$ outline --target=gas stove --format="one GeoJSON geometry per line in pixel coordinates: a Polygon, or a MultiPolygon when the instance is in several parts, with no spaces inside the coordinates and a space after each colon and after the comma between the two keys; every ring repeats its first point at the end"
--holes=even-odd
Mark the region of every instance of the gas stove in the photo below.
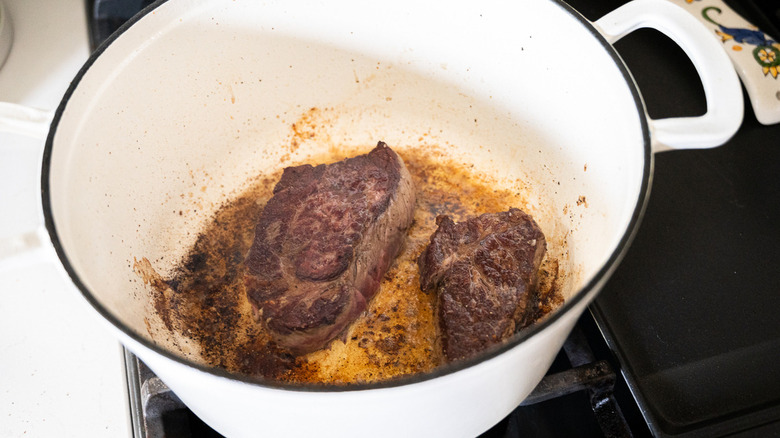
{"type": "MultiPolygon", "coordinates": [[[[746,104],[743,124],[736,136],[723,146],[712,150],[664,152],[655,156],[652,190],[644,219],[627,255],[588,312],[583,315],[544,380],[521,406],[484,434],[484,438],[585,436],[590,437],[780,437],[780,320],[775,316],[780,303],[775,272],[780,264],[780,226],[780,125],[762,126],[746,104]]],[[[615,44],[638,83],[651,118],[701,115],[707,110],[704,95],[695,70],[680,49],[656,31],[639,30],[615,44]]],[[[129,402],[127,434],[136,437],[220,437],[201,421],[135,356],[124,350],[123,362],[129,402]]],[[[86,3],[89,48],[94,49],[133,14],[153,2],[145,0],[93,0],[86,3]]],[[[773,2],[755,0],[731,5],[778,39],[780,13],[773,2]]],[[[621,5],[624,0],[572,0],[567,2],[592,21],[621,5]]]]}

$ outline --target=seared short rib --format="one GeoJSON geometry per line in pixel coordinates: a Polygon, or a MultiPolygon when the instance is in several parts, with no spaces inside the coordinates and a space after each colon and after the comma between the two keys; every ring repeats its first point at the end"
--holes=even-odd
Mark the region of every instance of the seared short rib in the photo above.
{"type": "Polygon", "coordinates": [[[368,302],[375,294],[384,275],[401,249],[407,230],[412,223],[415,198],[411,177],[401,158],[382,141],[371,152],[328,165],[302,165],[285,169],[258,221],[252,246],[245,260],[247,295],[256,315],[265,326],[277,345],[297,355],[308,353],[322,348],[346,329],[366,307],[368,302]]]}
{"type": "Polygon", "coordinates": [[[536,295],[537,274],[546,250],[545,236],[531,216],[516,208],[512,208],[507,212],[487,213],[456,224],[449,216],[437,216],[438,227],[431,237],[429,245],[418,258],[422,291],[438,291],[438,317],[445,357],[450,361],[465,359],[507,338],[529,323],[536,295]]]}

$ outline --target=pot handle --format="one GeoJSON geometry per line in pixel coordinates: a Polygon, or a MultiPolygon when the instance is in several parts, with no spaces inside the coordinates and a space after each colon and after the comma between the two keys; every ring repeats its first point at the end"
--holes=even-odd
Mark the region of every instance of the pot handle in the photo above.
{"type": "MultiPolygon", "coordinates": [[[[0,238],[0,273],[20,268],[43,261],[56,259],[56,255],[49,241],[48,233],[42,224],[42,215],[39,211],[39,220],[36,228],[18,235],[0,238]]],[[[0,102],[0,133],[8,133],[21,135],[38,140],[44,140],[48,133],[53,114],[52,112],[6,102],[0,102]]],[[[4,175],[0,175],[0,183],[7,184],[7,187],[14,187],[15,181],[1,181],[4,175]]]]}
{"type": "Polygon", "coordinates": [[[707,103],[707,111],[703,116],[657,119],[648,119],[652,135],[654,152],[675,149],[704,149],[722,145],[736,133],[742,123],[744,108],[743,98],[739,80],[728,56],[707,28],[682,8],[665,0],[635,0],[618,8],[593,23],[611,44],[628,34],[640,28],[653,28],[663,33],[677,43],[691,60],[701,79],[707,103]]]}

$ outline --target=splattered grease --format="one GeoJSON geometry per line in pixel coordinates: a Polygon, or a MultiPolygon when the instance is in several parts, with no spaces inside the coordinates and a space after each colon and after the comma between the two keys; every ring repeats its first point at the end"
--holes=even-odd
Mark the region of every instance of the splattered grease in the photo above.
{"type": "MultiPolygon", "coordinates": [[[[503,211],[511,207],[523,208],[527,203],[521,192],[498,189],[460,164],[449,161],[435,152],[400,150],[399,154],[404,160],[412,176],[416,192],[415,220],[408,233],[403,250],[386,274],[378,292],[362,315],[339,337],[322,350],[297,358],[275,348],[261,325],[253,319],[251,307],[245,295],[243,259],[252,243],[255,224],[281,173],[266,176],[244,193],[222,206],[199,235],[195,244],[169,278],[145,279],[153,286],[155,308],[168,328],[198,345],[203,362],[236,373],[282,381],[303,383],[312,382],[337,384],[374,382],[432,370],[443,363],[435,315],[436,295],[421,292],[416,261],[436,227],[435,219],[438,214],[448,214],[458,221],[483,213],[503,211]]],[[[535,319],[540,318],[563,302],[558,285],[558,261],[548,255],[542,264],[535,319]]],[[[343,152],[331,154],[328,161],[337,161],[349,156],[343,152]]]]}

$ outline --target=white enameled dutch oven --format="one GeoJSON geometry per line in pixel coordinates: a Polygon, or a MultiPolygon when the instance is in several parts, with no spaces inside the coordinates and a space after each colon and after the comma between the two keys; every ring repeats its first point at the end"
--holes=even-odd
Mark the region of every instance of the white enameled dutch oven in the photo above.
{"type": "MultiPolygon", "coordinates": [[[[389,2],[292,0],[259,2],[251,0],[171,0],[154,3],[100,47],[79,72],[55,113],[48,132],[42,166],[42,201],[46,227],[62,266],[85,298],[124,344],[146,362],[200,418],[225,436],[475,436],[511,412],[540,381],[578,318],[618,264],[638,226],[650,188],[654,152],[671,148],[705,148],[723,144],[742,123],[742,93],[731,63],[709,32],[679,7],[662,0],[636,0],[591,23],[560,0],[426,2],[407,0],[389,2]],[[161,323],[149,299],[150,292],[132,268],[133,261],[146,256],[162,272],[182,256],[214,209],[246,186],[247,178],[301,160],[326,145],[373,146],[379,139],[400,150],[440,145],[454,158],[501,182],[521,181],[530,193],[529,208],[552,242],[566,242],[565,304],[542,322],[473,359],[400,380],[347,387],[300,387],[243,378],[189,360],[185,341],[175,348],[163,338],[150,336],[161,323]],[[700,117],[651,120],[635,84],[611,43],[639,27],[654,27],[679,43],[701,75],[707,102],[707,113],[700,117]],[[315,107],[328,114],[321,142],[302,141],[298,148],[288,148],[291,125],[315,107]]],[[[6,123],[15,108],[5,106],[6,123]]]]}

